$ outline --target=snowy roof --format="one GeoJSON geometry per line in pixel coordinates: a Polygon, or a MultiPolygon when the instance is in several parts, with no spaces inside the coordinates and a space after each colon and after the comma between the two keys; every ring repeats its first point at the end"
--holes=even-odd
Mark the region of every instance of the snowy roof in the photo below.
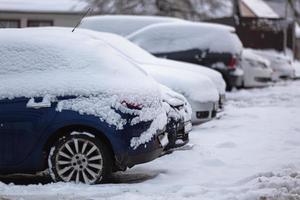
{"type": "Polygon", "coordinates": [[[73,12],[82,12],[86,10],[88,4],[86,2],[78,0],[0,0],[0,9],[1,11],[24,12],[73,12]]]}
{"type": "Polygon", "coordinates": [[[278,14],[265,2],[262,0],[242,0],[242,1],[257,17],[266,18],[280,18],[278,14]]]}

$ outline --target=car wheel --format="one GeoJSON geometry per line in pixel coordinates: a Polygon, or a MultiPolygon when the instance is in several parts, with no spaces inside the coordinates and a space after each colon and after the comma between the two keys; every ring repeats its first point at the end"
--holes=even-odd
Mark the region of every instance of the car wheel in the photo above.
{"type": "Polygon", "coordinates": [[[81,133],[73,132],[77,134],[75,134],[64,137],[57,141],[50,151],[48,160],[48,164],[51,177],[54,181],[73,182],[77,183],[94,184],[105,181],[104,180],[108,177],[111,172],[112,163],[110,154],[105,144],[90,134],[85,133],[79,134],[81,133]]]}

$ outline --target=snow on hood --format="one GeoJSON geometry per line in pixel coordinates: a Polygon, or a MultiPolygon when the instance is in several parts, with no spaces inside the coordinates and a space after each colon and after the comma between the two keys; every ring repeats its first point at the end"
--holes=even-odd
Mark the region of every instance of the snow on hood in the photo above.
{"type": "Polygon", "coordinates": [[[256,53],[255,52],[254,50],[250,49],[244,49],[242,54],[242,58],[245,59],[251,60],[265,64],[266,66],[270,66],[270,61],[267,59],[261,56],[256,53]]]}
{"type": "Polygon", "coordinates": [[[161,59],[154,56],[132,43],[126,39],[117,35],[105,33],[88,31],[86,30],[78,30],[81,32],[92,36],[107,43],[130,59],[137,63],[146,71],[156,80],[166,85],[176,91],[189,97],[193,97],[193,99],[202,102],[211,101],[215,101],[215,97],[213,94],[217,88],[220,94],[225,94],[225,83],[222,77],[219,73],[209,69],[196,65],[189,64],[181,62],[174,61],[161,59]],[[181,73],[185,74],[185,77],[179,77],[182,81],[177,83],[175,87],[173,84],[165,84],[169,78],[172,83],[181,73]],[[164,73],[163,70],[174,70],[171,68],[176,68],[176,73],[169,74],[165,74],[157,75],[160,73],[164,73]],[[157,71],[154,73],[152,67],[154,64],[157,71]],[[166,80],[161,81],[161,76],[165,77],[166,80]],[[198,68],[196,69],[186,69],[186,66],[190,68],[198,68]],[[210,85],[211,87],[206,88],[201,85],[205,86],[210,85]],[[190,80],[190,77],[194,77],[195,80],[190,80]],[[211,84],[212,79],[216,85],[211,84]],[[152,69],[148,69],[150,66],[152,69]],[[200,81],[196,81],[197,78],[200,81]]]}
{"type": "Polygon", "coordinates": [[[168,17],[146,16],[121,15],[120,15],[104,15],[100,16],[95,16],[87,17],[83,19],[80,25],[80,27],[102,32],[107,32],[114,33],[119,35],[126,36],[144,27],[155,23],[168,22],[183,21],[183,20],[175,18],[168,17]]]}
{"type": "Polygon", "coordinates": [[[212,52],[229,52],[233,54],[240,54],[243,47],[241,42],[238,37],[235,33],[235,29],[228,26],[205,23],[181,22],[177,22],[175,23],[163,23],[151,25],[144,28],[128,36],[128,39],[135,43],[144,49],[152,53],[161,53],[178,51],[182,51],[196,48],[201,49],[208,50],[212,52]]]}
{"type": "Polygon", "coordinates": [[[216,102],[219,98],[219,94],[213,82],[207,77],[189,71],[179,70],[174,68],[168,67],[163,67],[155,65],[147,64],[140,64],[144,69],[159,82],[164,85],[174,90],[179,93],[184,95],[187,99],[192,100],[198,102],[216,102]]]}
{"type": "Polygon", "coordinates": [[[226,88],[226,84],[221,74],[221,73],[203,66],[179,61],[175,61],[166,59],[158,58],[155,64],[156,64],[163,67],[168,67],[175,68],[175,69],[188,71],[199,74],[209,77],[216,87],[220,95],[224,95],[225,93],[226,88]]]}
{"type": "Polygon", "coordinates": [[[63,29],[41,29],[5,29],[0,31],[0,99],[23,97],[31,98],[34,97],[46,97],[50,101],[54,100],[58,96],[78,96],[78,98],[59,102],[57,110],[72,110],[80,112],[82,114],[91,114],[96,116],[119,129],[122,129],[125,122],[118,113],[114,112],[112,108],[116,108],[125,113],[134,112],[126,108],[122,102],[134,103],[143,105],[142,111],[134,111],[138,116],[133,120],[136,124],[140,121],[149,121],[153,120],[153,125],[151,131],[139,139],[139,144],[144,143],[150,140],[156,132],[157,129],[163,129],[167,122],[166,112],[163,108],[160,89],[155,81],[136,66],[121,54],[106,44],[87,35],[76,33],[72,33],[63,29]]]}

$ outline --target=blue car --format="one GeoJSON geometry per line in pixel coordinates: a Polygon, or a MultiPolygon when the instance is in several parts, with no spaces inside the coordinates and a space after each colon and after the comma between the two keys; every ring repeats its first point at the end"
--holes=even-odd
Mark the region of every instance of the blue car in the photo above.
{"type": "Polygon", "coordinates": [[[178,109],[178,113],[182,106],[175,107],[164,101],[161,95],[162,91],[158,84],[141,70],[113,49],[102,42],[85,35],[57,30],[29,29],[12,29],[0,31],[0,159],[0,174],[4,175],[17,173],[32,174],[45,170],[49,171],[53,181],[73,182],[91,184],[102,182],[113,172],[126,169],[135,165],[153,160],[161,155],[163,151],[169,145],[170,132],[180,131],[180,138],[188,139],[188,135],[184,132],[184,128],[178,128],[180,123],[184,123],[184,119],[177,117],[171,120],[168,113],[178,109]]]}

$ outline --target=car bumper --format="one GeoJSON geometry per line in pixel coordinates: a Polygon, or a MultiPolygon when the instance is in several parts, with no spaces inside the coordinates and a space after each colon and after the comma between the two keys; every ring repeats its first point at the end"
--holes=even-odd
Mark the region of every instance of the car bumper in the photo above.
{"type": "Polygon", "coordinates": [[[171,120],[167,127],[166,133],[167,131],[168,135],[169,142],[168,146],[165,149],[166,151],[170,149],[177,148],[181,146],[183,146],[189,142],[189,134],[192,129],[192,123],[191,121],[177,120],[179,121],[171,120]]]}
{"type": "Polygon", "coordinates": [[[211,120],[216,117],[217,112],[219,109],[219,102],[208,102],[204,103],[196,102],[190,102],[193,111],[192,116],[192,124],[196,125],[207,122],[211,120]]]}

